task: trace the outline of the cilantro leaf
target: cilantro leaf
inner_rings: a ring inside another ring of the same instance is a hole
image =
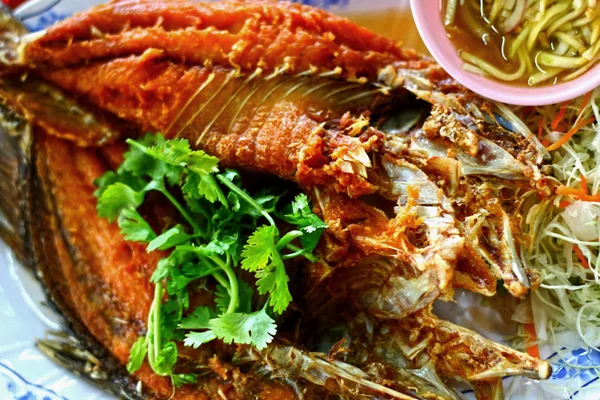
[[[113,184],[118,183],[122,183],[128,186],[134,190],[134,191],[139,192],[143,190],[147,183],[143,178],[137,177],[127,172],[119,173],[112,171],[108,171],[102,176],[98,178],[93,182],[98,189],[94,193],[95,197],[100,198],[106,189]]]
[[[230,210],[226,210],[229,211],[229,216],[231,217],[235,216],[235,213],[239,212],[242,206],[239,196],[235,193],[233,192],[229,192],[227,196],[227,200]]]
[[[123,209],[119,217],[118,222],[122,234],[126,240],[140,242],[150,242],[156,238],[156,235],[150,226],[135,209]]]
[[[150,252],[156,249],[165,250],[174,246],[187,242],[191,237],[190,235],[186,234],[184,230],[182,225],[178,224],[173,227],[160,235],[150,242],[147,248],[147,252]]]
[[[310,253],[315,249],[324,230],[328,227],[311,209],[308,198],[305,194],[299,194],[291,204],[291,212],[290,212],[282,217],[286,222],[301,227],[299,228],[304,234],[299,238],[305,250]]]
[[[191,212],[199,215],[205,218],[209,215],[207,204],[203,200],[205,199],[197,199],[192,197],[188,195],[184,195],[184,199],[188,208]]]
[[[114,183],[121,182],[121,176],[114,171],[107,171],[104,175],[94,180],[94,184],[98,189],[94,192],[95,198],[100,198],[106,189]]]
[[[249,284],[244,281],[240,280],[238,283],[238,288],[239,292],[238,296],[239,298],[238,311],[244,313],[250,313],[252,308],[252,301],[254,294],[254,290]]]
[[[191,264],[196,264],[197,260],[195,252],[192,249],[196,246],[185,246],[178,245],[175,248],[167,258],[161,259],[158,263],[157,268],[154,272],[151,278],[151,282],[157,283],[171,275],[172,275],[172,271],[180,266],[187,266],[186,270],[190,271],[194,270],[195,274],[186,275],[191,279],[189,280],[198,279],[206,271],[206,267],[199,265],[195,268],[190,267]]]
[[[261,310],[253,313],[232,313],[222,315],[209,321],[210,327],[214,335],[228,344],[233,342],[241,344],[251,344],[260,350],[264,349],[272,340],[276,332],[276,327],[275,322],[267,313],[265,308]]]
[[[119,173],[128,172],[136,176],[147,176],[155,180],[163,179],[167,172],[167,167],[164,162],[146,153],[145,149],[151,147],[159,145],[165,142],[164,136],[148,134],[140,140],[134,141],[130,139],[128,142],[130,146],[129,150],[124,155],[124,161],[121,165],[118,171]]]
[[[162,304],[161,311],[161,329],[162,339],[168,342],[169,341],[177,336],[176,331],[178,324],[182,317],[182,309],[183,305],[180,298],[170,298],[169,300]]]
[[[195,374],[173,374],[172,377],[172,382],[175,387],[180,388],[185,384],[196,383],[197,383],[197,375]]]
[[[215,339],[216,339],[216,335],[210,330],[202,332],[189,332],[185,337],[184,341],[184,345],[190,347],[197,348],[203,344],[207,343]]]
[[[194,246],[196,252],[203,255],[208,256],[215,256],[224,254],[229,248],[229,244],[218,240],[213,240],[205,245]]]
[[[190,278],[186,276],[182,273],[181,268],[172,268],[169,272],[169,279],[166,280],[166,288],[167,292],[170,296],[179,300],[183,308],[187,308],[189,305],[189,294],[187,288],[190,282],[194,280],[194,278]]]
[[[156,159],[165,163],[165,175],[170,185],[178,185],[184,172],[185,160],[191,150],[190,150],[188,141],[184,139],[176,139],[163,142],[147,149],[146,153]]]
[[[172,268],[169,272],[169,278],[166,285],[167,293],[170,295],[176,295],[181,293],[194,278],[189,278],[183,274],[180,268]]]
[[[292,299],[291,293],[289,291],[288,284],[289,278],[286,272],[284,264],[279,253],[275,252],[273,255],[273,262],[265,269],[260,270],[256,273],[258,290],[259,294],[270,294],[270,304],[275,312],[281,314],[288,306]]]
[[[202,175],[192,171],[190,171],[187,176],[184,184],[182,188],[183,193],[195,199],[200,199],[204,198],[213,204],[219,197],[220,189],[214,180],[208,175]]]
[[[129,186],[121,182],[116,183],[112,184],[103,191],[98,201],[97,207],[98,215],[107,219],[111,222],[118,218],[122,211],[128,209],[135,209],[141,205],[144,199],[144,192],[137,192]]]
[[[277,251],[274,240],[277,233],[275,226],[265,226],[258,227],[249,238],[242,252],[242,260],[241,264],[242,268],[250,272],[255,272],[259,270],[264,269]]]
[[[249,238],[247,243],[242,253],[242,260],[241,265],[243,269],[253,272],[258,280],[256,283],[260,294],[270,294],[270,305],[274,307],[274,311],[281,314],[287,307],[292,299],[288,286],[289,277],[287,275],[283,261],[276,247],[275,238],[277,234],[277,230],[275,226],[261,226]]]
[[[238,283],[238,293],[239,299],[236,311],[244,313],[251,313],[252,299],[254,291],[250,285],[241,279]],[[231,297],[229,291],[223,286],[218,284],[215,293],[215,303],[220,313],[225,313],[229,306],[230,299]]]
[[[195,151],[190,148],[189,142],[185,139],[176,139],[161,142],[154,146],[145,148],[145,153],[164,164],[162,172],[166,177],[170,185],[178,185],[184,173],[187,173],[184,184],[182,188],[184,195],[189,196],[195,199],[205,198],[211,202],[213,202],[219,198],[220,189],[210,174],[217,172],[218,158],[210,156],[200,149]]]
[[[171,260],[168,258],[162,258],[157,264],[157,266],[151,277],[150,281],[154,283],[159,283],[169,275],[169,271],[172,266]]]
[[[195,280],[203,278],[208,276],[215,272],[217,269],[216,267],[198,262],[194,263],[191,262],[184,264],[181,268],[183,275],[191,280]]]
[[[216,286],[215,297],[215,303],[219,312],[220,313],[224,313],[227,311],[231,297],[229,291],[223,285],[219,284]]]
[[[154,370],[157,374],[164,376],[170,375],[173,373],[173,369],[176,363],[178,356],[178,351],[175,342],[167,342],[155,357],[155,361]]]
[[[184,167],[200,175],[208,175],[212,173],[218,172],[218,158],[208,155],[202,150],[192,150],[187,139],[172,139],[156,145],[148,149],[147,153],[173,166]]]
[[[225,226],[220,226],[219,231],[214,240],[219,243],[219,248],[223,249],[224,252],[229,252],[233,259],[236,265],[239,263],[239,249],[240,245],[239,232],[239,226],[236,232],[231,227]]]
[[[263,210],[269,213],[273,213],[276,209],[279,200],[286,194],[286,190],[279,188],[261,188],[257,192],[252,194],[252,197],[257,204],[260,205]],[[261,214],[258,210],[247,203],[243,202],[240,209],[240,213],[249,215],[255,218],[260,218]]]
[[[192,150],[187,139],[166,140],[160,135],[148,135],[139,141],[128,140],[131,149],[125,154],[125,160],[119,170],[128,171],[137,176],[148,176],[155,180],[166,178],[170,185],[178,185],[186,171],[188,181],[191,177],[204,183],[209,181],[209,175],[217,171],[218,158],[208,155],[202,150]],[[201,185],[197,182],[195,194],[204,190],[206,185]],[[186,194],[192,187],[188,186],[182,189]],[[215,190],[214,185],[208,185],[210,189]]]
[[[147,341],[145,336],[140,336],[134,344],[131,349],[128,363],[126,368],[129,373],[133,373],[139,370],[146,356],[147,350]]]
[[[193,312],[182,319],[178,326],[181,329],[191,329],[195,330],[202,329],[209,329],[209,322],[211,318],[214,314],[210,308],[205,306],[195,307],[195,309]]]
[[[235,170],[231,169],[226,169],[224,173],[222,175],[227,179],[238,186],[242,185],[241,184],[241,176],[239,172]]]

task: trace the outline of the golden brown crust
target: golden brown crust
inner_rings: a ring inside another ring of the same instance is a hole
[[[323,79],[304,80],[285,76],[268,80],[258,76],[252,80],[248,76],[232,77],[236,72],[220,68],[190,67],[148,57],[129,57],[92,65],[48,71],[44,76],[68,91],[84,96],[96,105],[126,120],[134,121],[148,131],[161,131],[168,138],[181,136],[189,139],[193,146],[199,146],[220,158],[222,166],[238,166],[274,174],[286,179],[293,179],[303,186],[334,185],[338,191],[347,193],[354,197],[373,192],[374,188],[361,176],[352,172],[346,173],[340,169],[340,163],[349,151],[369,151],[380,145],[376,131],[372,131],[357,139],[347,137],[337,121],[346,112],[384,101],[384,97],[371,87]],[[323,100],[335,88],[369,94],[363,99],[343,107],[335,104],[336,97]],[[322,123],[332,121],[330,129],[324,128]],[[304,96],[311,90],[315,95]],[[316,110],[326,110],[323,114]]]
[[[268,72],[285,66],[292,73],[303,72],[315,67],[320,72],[329,72],[341,67],[340,76],[347,78],[365,77],[371,81],[377,80],[379,69],[398,61],[422,63],[421,59],[413,51],[400,49],[394,41],[374,34],[344,19],[314,8],[292,3],[269,0],[252,1],[194,2],[183,0],[160,2],[149,0],[118,0],[78,15],[54,26],[42,38],[27,46],[26,59],[30,64],[60,67],[104,59],[144,53],[148,49],[159,49],[170,59],[200,65],[207,63],[237,68],[247,71],[261,68]]]

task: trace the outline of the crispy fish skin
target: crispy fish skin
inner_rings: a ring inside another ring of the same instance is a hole
[[[340,67],[339,76],[346,79],[357,79],[364,77],[370,81],[376,81],[380,69],[399,60],[412,68],[429,64],[413,51],[401,49],[394,41],[377,35],[346,20],[315,8],[269,0],[195,3],[185,0],[158,2],[150,0],[117,0],[86,13],[75,16],[50,28],[42,38],[26,46],[23,62],[52,67],[62,67],[81,64],[98,59],[122,57],[135,54],[141,55],[148,49],[159,49],[169,59],[199,65],[205,64],[230,66],[247,72],[259,68],[269,72],[286,67],[292,74],[317,68],[315,72],[330,72]]]
[[[535,137],[519,137],[497,127],[495,110],[479,111],[476,106],[490,106],[454,82],[434,63],[335,16],[301,5],[272,1],[227,1],[219,3],[159,2],[148,0],[117,0],[57,24],[40,37],[22,39],[20,66],[91,105],[118,117],[116,121],[101,118],[92,121],[93,130],[39,116],[35,95],[21,102],[19,89],[35,94],[35,87],[0,84],[0,97],[31,120],[42,132],[35,135],[35,159],[46,196],[59,215],[46,239],[60,241],[51,250],[58,254],[48,264],[57,265],[66,260],[60,272],[67,283],[49,282],[63,289],[66,312],[77,315],[90,332],[124,365],[132,342],[144,329],[143,319],[149,307],[148,278],[161,254],[150,255],[122,240],[116,227],[96,217],[93,180],[109,166],[118,165],[120,149],[101,147],[124,136],[139,136],[144,130],[161,131],[168,138],[185,137],[194,146],[219,157],[222,165],[269,173],[298,183],[313,199],[331,228],[320,251],[328,276],[315,276],[318,283],[349,275],[349,283],[341,281],[336,288],[347,292],[360,291],[359,306],[378,318],[393,320],[425,308],[440,295],[450,296],[454,274],[458,268],[460,285],[492,295],[496,278],[503,277],[519,296],[527,291],[529,283],[514,277],[516,269],[486,270],[485,262],[461,267],[466,234],[449,199],[451,178],[438,174],[449,164],[436,165],[436,161],[454,159],[434,154],[439,135],[444,148],[465,155],[455,166],[467,165],[472,173],[482,174],[481,156],[505,143],[507,148],[500,158],[517,159],[530,170],[502,172],[534,180],[535,164],[540,157]],[[213,370],[199,385],[176,391],[175,398],[216,398],[222,391],[232,398],[296,398],[298,391],[263,374],[244,373],[210,354],[229,354],[227,349],[204,346],[197,352],[180,348],[184,356]],[[413,94],[435,105],[421,130],[431,132],[416,158],[412,155],[418,134],[404,132],[400,140],[376,126],[375,120],[395,105],[414,100]],[[457,330],[423,311],[402,321],[409,336],[415,320],[426,335]],[[546,378],[547,365],[525,355],[516,357],[506,372]],[[351,269],[361,267],[359,276],[380,277],[368,271],[368,258],[384,257],[386,278],[374,285],[355,285]],[[476,381],[481,375],[465,374],[467,364],[449,365],[452,347],[432,360],[443,374]],[[154,376],[146,365],[136,376],[159,397],[170,397],[172,389],[167,379]],[[361,396],[363,387],[389,391],[371,383],[363,371],[352,371],[354,395]],[[394,290],[425,282],[432,289],[397,300]],[[395,204],[387,213],[368,203],[366,196],[382,197]],[[465,117],[451,129],[442,130],[449,118],[477,112],[477,118]],[[313,398],[319,398],[325,389],[303,382]],[[466,120],[471,125],[482,122],[478,135],[459,126]],[[334,379],[344,378],[344,372],[330,366]],[[512,239],[506,228],[498,230],[498,237]],[[269,349],[280,354],[295,354],[301,350],[283,352],[281,347]],[[76,187],[79,201],[71,197],[70,186]],[[300,359],[311,360],[305,353],[297,353]],[[484,360],[476,369],[486,371]],[[129,287],[144,288],[134,294]]]
[[[23,62],[45,72],[46,78],[71,92],[82,95],[124,119],[134,119],[146,129],[160,130],[168,136],[189,136],[227,163],[275,171],[279,176],[288,177],[303,167],[297,163],[302,154],[302,145],[312,141],[319,147],[321,140],[310,135],[322,121],[341,117],[344,112],[373,106],[373,95],[358,104],[347,104],[328,118],[308,114],[306,109],[324,110],[351,96],[377,90],[369,85],[340,85],[329,79],[318,81],[314,79],[320,75],[352,82],[378,82],[379,74],[384,67],[395,64],[414,69],[430,67],[432,63],[386,39],[323,11],[299,5],[273,1],[197,3],[182,1],[168,2],[138,1],[115,1],[58,24],[37,40],[24,43]],[[318,101],[335,90],[344,90],[326,101]],[[350,187],[349,191],[356,195],[364,194],[365,190]],[[286,73],[286,79],[267,78]],[[273,143],[285,151],[273,151]],[[219,113],[216,121],[210,121],[215,112]],[[290,75],[304,75],[291,80]]]
[[[95,340],[110,350],[111,354],[123,365],[127,363],[130,348],[144,328],[144,322],[152,301],[152,289],[149,283],[149,277],[160,258],[153,254],[148,254],[139,245],[123,240],[117,226],[99,218],[95,209],[93,180],[106,171],[92,150],[82,149],[62,140],[37,132],[34,147],[37,174],[41,181],[39,186],[50,192],[43,197],[57,213],[52,231],[46,234],[49,243],[43,248],[34,248],[35,254],[44,257],[59,256],[57,261],[38,259],[43,278],[59,304],[64,307],[63,314],[76,316]],[[158,394],[168,396],[170,389],[168,380],[154,375],[145,365],[139,372],[140,379],[149,379],[153,384],[149,385]],[[53,215],[43,211],[39,214]],[[135,292],[129,289],[135,287]],[[63,235],[56,233],[62,231]]]
[[[125,119],[135,121],[148,130],[164,132],[166,138],[187,137],[193,145],[203,147],[206,151],[219,157],[225,166],[240,166],[263,172],[273,173],[283,178],[293,179],[306,186],[330,184],[337,184],[340,191],[346,191],[355,197],[375,190],[364,178],[341,171],[334,163],[338,160],[325,154],[334,151],[335,140],[340,137],[335,131],[319,128],[321,123],[341,118],[344,112],[371,106],[384,99],[376,93],[355,104],[336,106],[337,96],[321,102],[319,96],[327,96],[326,88],[318,89],[324,85],[333,88],[350,89],[350,93],[361,94],[367,91],[362,86],[324,79],[320,80],[281,77],[267,80],[262,77],[236,76],[236,71],[220,68],[188,67],[163,60],[134,56],[105,63],[48,72],[44,76],[68,91],[83,95],[97,105]],[[367,142],[359,146],[369,149],[378,144]],[[318,115],[317,110],[328,110],[328,115]],[[306,97],[307,91],[313,91],[313,95]],[[311,115],[310,109],[314,109],[316,115]],[[377,92],[376,87],[367,89]]]

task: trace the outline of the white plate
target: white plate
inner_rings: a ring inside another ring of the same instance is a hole
[[[44,338],[46,330],[59,330],[61,318],[45,305],[45,297],[37,281],[23,268],[14,261],[11,251],[0,241],[0,400],[114,399],[114,397],[103,392],[45,358],[35,347],[35,338]],[[553,375],[549,381],[535,382],[525,379],[505,379],[505,394],[512,399],[557,399],[600,400],[600,383],[596,368],[600,368],[600,352],[583,347],[574,335],[564,335],[558,339],[560,346],[559,354],[555,352],[552,346],[543,346],[541,350],[542,356],[550,360],[553,366]],[[458,305],[437,307],[439,314],[461,325],[478,331],[493,340],[504,342],[509,331],[499,331],[498,327],[505,326],[503,320],[492,308],[481,305],[481,298],[469,293],[457,292]],[[103,2],[95,0],[31,0],[16,8],[16,13],[31,30],[41,30],[72,14]],[[406,10],[409,0],[303,0],[304,3],[325,8],[338,13],[360,13],[381,11],[392,8]],[[471,396],[468,390],[464,392],[467,397]]]

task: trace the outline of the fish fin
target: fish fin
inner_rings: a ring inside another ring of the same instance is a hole
[[[12,248],[19,261],[24,265],[29,266],[27,257],[28,251],[27,229],[24,216],[27,211],[29,171],[30,167],[30,151],[32,136],[32,127],[17,114],[0,104],[0,238]]]
[[[121,130],[124,124],[117,117],[111,116],[88,105],[54,85],[34,77],[24,75],[19,79],[0,79],[0,97],[5,104],[11,108],[16,110],[35,126],[39,126],[50,135],[69,140],[82,147],[98,147],[115,142],[121,135]]]
[[[524,376],[534,379],[547,379],[551,374],[552,368],[549,362],[494,342],[471,330],[436,317],[429,308],[418,312],[397,322],[390,326],[390,337],[397,341],[409,359],[417,360],[417,356],[432,360],[436,366],[437,372],[446,377],[452,377],[471,382],[490,381],[507,376]],[[459,348],[462,357],[454,357]]]
[[[85,379],[89,382],[123,399],[135,400],[144,398],[140,389],[135,385],[131,379],[123,379],[122,374],[111,372],[112,368],[106,362],[101,360],[88,350],[87,346],[73,336],[63,331],[48,331],[46,339],[36,339],[36,346],[43,354],[59,365]]]
[[[412,394],[410,387],[402,387],[406,382],[396,382],[398,389],[386,386],[372,378],[369,374],[358,368],[344,362],[328,359],[326,354],[314,352],[311,353],[294,347],[280,344],[271,344],[263,353],[251,348],[247,357],[252,361],[262,363],[266,371],[283,378],[299,376],[307,381],[320,386],[326,386],[327,389],[343,398],[350,392],[358,397],[370,398],[384,396],[389,399],[414,400],[421,398]]]

